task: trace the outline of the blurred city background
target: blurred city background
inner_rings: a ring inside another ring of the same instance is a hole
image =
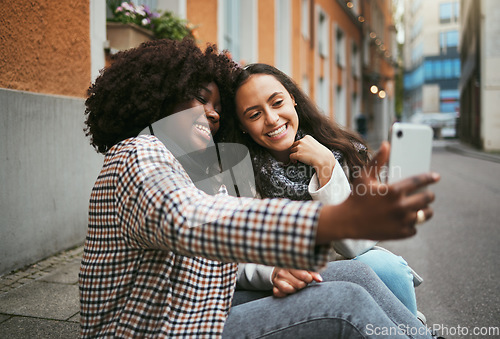
[[[88,197],[103,160],[91,147],[83,132],[86,90],[117,51],[133,47],[146,40],[167,37],[179,39],[189,35],[202,47],[211,42],[226,50],[242,65],[255,62],[272,64],[291,76],[332,120],[361,134],[373,149],[388,138],[391,123],[398,121],[428,124],[434,129],[433,169],[442,174],[442,182],[436,186],[436,216],[413,238],[399,242],[391,242],[386,245],[406,259],[427,281],[416,290],[420,308],[432,323],[447,326],[499,326],[500,296],[497,285],[500,278],[499,267],[500,126],[500,1],[490,0],[151,0],[123,4],[119,1],[84,0],[80,1],[37,1],[18,0],[3,2],[0,8],[0,179],[0,304],[8,305],[8,294],[28,283],[55,283],[43,278],[44,273],[22,274],[36,271],[36,264],[70,249],[69,262],[77,263],[86,232]],[[44,318],[49,316],[27,311],[11,312],[0,305],[0,333],[22,317]],[[76,308],[60,318],[55,314],[51,320],[78,323]],[[58,282],[76,287],[76,277]],[[72,292],[78,304],[77,287]]]

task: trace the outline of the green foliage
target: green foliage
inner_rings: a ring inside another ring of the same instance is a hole
[[[156,38],[166,38],[178,40],[182,40],[185,36],[186,37],[194,38],[193,33],[194,28],[185,20],[180,19],[175,16],[170,12],[165,12],[158,17],[153,19],[152,18],[153,31]]]

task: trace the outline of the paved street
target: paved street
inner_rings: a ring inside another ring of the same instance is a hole
[[[395,242],[385,242],[384,246],[403,256],[408,262],[426,281],[417,289],[418,308],[426,315],[429,325],[433,324],[447,326],[449,331],[447,338],[468,337],[482,337],[469,335],[474,327],[500,327],[500,231],[500,163],[477,159],[450,152],[444,148],[446,142],[439,142],[434,148],[432,163],[432,169],[441,173],[442,179],[433,189],[437,196],[434,206],[435,212],[434,218],[426,224],[419,226],[419,233],[411,239]],[[458,326],[468,328],[461,331],[470,331],[468,336],[459,335]]]

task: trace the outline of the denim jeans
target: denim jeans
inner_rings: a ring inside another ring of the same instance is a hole
[[[226,321],[223,334],[223,338],[388,338],[431,338],[430,332],[417,319],[395,296],[368,266],[358,261],[347,260],[329,263],[326,270],[321,273],[324,279],[323,283],[312,283],[304,289],[284,298],[276,298],[272,296],[265,296],[266,292],[236,291],[233,306]]]
[[[382,250],[373,249],[353,259],[360,261],[368,265],[403,304],[416,316],[417,314],[417,307],[415,291],[411,270],[405,260],[401,257],[389,252]]]

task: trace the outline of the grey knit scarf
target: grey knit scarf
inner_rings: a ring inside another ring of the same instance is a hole
[[[285,164],[278,161],[265,149],[261,149],[255,154],[253,154],[252,159],[257,186],[263,198],[287,198],[293,200],[310,200],[312,199],[308,191],[308,185],[315,171],[313,167],[300,162]],[[337,160],[342,163],[342,154],[336,150],[331,150]],[[305,134],[299,130],[297,133],[296,140],[303,138]]]

